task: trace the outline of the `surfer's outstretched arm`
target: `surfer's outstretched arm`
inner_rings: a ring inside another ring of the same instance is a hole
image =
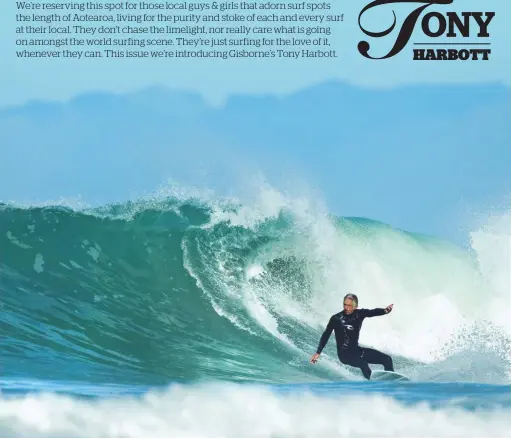
[[[329,321],[326,328],[321,337],[319,343],[316,353],[321,355],[321,353],[328,341],[330,337],[334,327],[333,320],[334,322],[333,316],[332,316]]]
[[[329,339],[332,332],[334,328],[334,317],[332,316],[329,321],[326,328],[321,337],[319,343],[316,353],[312,356],[311,361],[310,359],[311,363],[316,363],[316,362]]]
[[[391,312],[393,307],[393,304],[392,304],[385,308],[364,309],[359,310],[362,311],[365,318],[366,317],[370,317],[381,316],[387,314]]]

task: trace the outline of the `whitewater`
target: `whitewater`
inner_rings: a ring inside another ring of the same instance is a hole
[[[511,213],[485,217],[472,232],[468,249],[437,238],[398,229],[373,219],[333,216],[315,197],[293,196],[265,186],[250,202],[179,190],[98,207],[69,206],[64,203],[30,204],[0,203],[0,262],[2,375],[0,379],[0,436],[187,437],[191,436],[236,437],[399,437],[511,437]],[[394,310],[388,315],[365,320],[359,343],[392,354],[396,370],[410,378],[409,382],[365,381],[359,370],[338,363],[333,333],[317,364],[309,363],[330,316],[342,309],[342,297],[349,292],[357,293],[362,308],[384,307],[393,302]]]

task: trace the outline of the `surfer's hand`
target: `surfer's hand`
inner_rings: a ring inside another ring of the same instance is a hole
[[[319,358],[320,354],[319,353],[315,353],[312,357],[310,361],[312,362],[310,363],[316,363],[318,358]]]
[[[393,308],[393,304],[389,305],[386,309],[385,307],[385,311],[387,314],[391,312]]]

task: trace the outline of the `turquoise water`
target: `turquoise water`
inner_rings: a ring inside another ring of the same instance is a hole
[[[506,218],[473,232],[469,251],[431,237],[401,231],[367,218],[336,218],[305,201],[266,196],[253,206],[231,201],[177,197],[143,200],[91,209],[56,206],[0,206],[0,286],[2,292],[0,434],[19,436],[307,436],[511,436],[511,343],[509,278],[509,231]],[[317,365],[308,363],[330,315],[340,310],[344,293],[357,292],[361,307],[382,307],[394,302],[393,313],[365,321],[360,343],[392,354],[396,370],[412,379],[407,383],[365,381],[358,370],[338,364],[333,334]]]

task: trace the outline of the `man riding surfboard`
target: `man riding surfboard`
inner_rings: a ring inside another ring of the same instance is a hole
[[[344,310],[336,314],[331,317],[324,332],[321,337],[316,353],[311,357],[311,363],[316,363],[333,330],[336,338],[338,357],[341,363],[355,367],[360,368],[365,378],[369,380],[372,372],[368,364],[379,364],[383,365],[385,371],[394,371],[392,358],[390,356],[372,348],[363,348],[359,346],[358,342],[363,320],[368,317],[382,316],[391,312],[394,304],[392,304],[385,308],[365,309],[358,309],[358,297],[354,294],[347,294],[344,298],[343,304]]]

